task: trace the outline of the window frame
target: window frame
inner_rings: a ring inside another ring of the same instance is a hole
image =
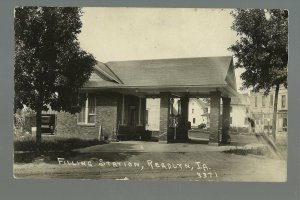
[[[89,94],[85,94],[87,95],[87,98],[85,102],[84,109],[85,109],[84,122],[79,122],[79,115],[81,111],[78,113],[77,114],[77,125],[87,125],[94,126],[96,123],[96,96],[90,96]],[[95,112],[93,113],[89,113],[89,102],[90,98],[94,99],[95,103],[94,101],[94,108]],[[90,123],[89,121],[88,123],[89,116],[94,116],[94,122]]]
[[[258,107],[258,103],[257,105],[258,100],[257,96],[254,97],[255,103],[255,107]]]
[[[262,107],[265,107],[266,105],[266,96],[263,95],[262,98]]]
[[[273,107],[274,101],[274,97],[272,93],[270,96],[270,102],[269,100],[270,106],[271,107]]]
[[[286,108],[286,95],[282,95],[281,98],[281,108]]]

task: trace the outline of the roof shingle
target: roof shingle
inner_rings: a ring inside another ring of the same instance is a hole
[[[190,86],[198,86],[221,85],[225,85],[227,81],[225,81],[232,58],[231,56],[225,56],[221,57],[210,57],[188,58],[163,59],[151,60],[122,61],[112,62],[105,63],[126,86]]]

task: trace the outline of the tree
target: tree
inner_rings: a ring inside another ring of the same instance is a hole
[[[275,98],[273,114],[272,133],[274,140],[276,140],[276,126],[278,95],[280,85],[284,85],[287,89],[287,74],[288,52],[288,10],[272,9],[267,10],[259,9],[236,9],[231,14],[234,18],[232,29],[237,32],[239,39],[236,43],[229,48],[237,59],[235,66],[237,68],[244,68],[245,70],[241,75],[241,79],[243,80],[242,87],[244,88],[251,88],[255,93],[262,89],[265,95],[269,94],[270,90],[275,86]]]
[[[92,71],[92,67],[95,63],[94,57],[81,49],[78,42],[77,37],[82,26],[80,19],[82,12],[80,8],[60,7],[17,7],[15,10],[15,72],[14,76],[15,80],[15,110],[21,108],[25,105],[36,112],[36,124],[37,128],[36,135],[36,140],[38,148],[41,141],[41,114],[43,110],[47,110],[49,105],[53,110],[60,111],[66,111],[72,113],[78,112],[86,97],[80,95],[80,89],[89,78]]]

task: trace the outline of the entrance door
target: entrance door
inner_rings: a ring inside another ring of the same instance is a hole
[[[136,128],[136,119],[135,119],[136,117],[135,110],[136,112],[135,108],[136,110],[135,106],[129,106],[128,111],[128,129],[130,136],[131,139],[137,139],[139,138],[138,135]]]
[[[128,123],[129,127],[135,127],[135,120],[136,122],[135,117],[135,106],[129,106],[128,120],[129,124]]]

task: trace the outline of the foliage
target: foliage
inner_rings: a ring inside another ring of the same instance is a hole
[[[80,105],[84,102],[84,97],[78,99],[79,89],[89,78],[92,71],[92,67],[95,63],[94,57],[81,49],[77,40],[77,36],[80,32],[82,24],[80,20],[81,12],[80,8],[56,7],[17,7],[15,10],[15,97],[15,109],[21,108],[25,105],[36,111],[41,109],[46,110],[49,104],[53,110],[62,110],[74,113],[80,110]]]
[[[104,144],[104,142],[103,141],[99,141],[95,139],[89,139],[71,138],[67,138],[59,137],[53,136],[55,137],[50,137],[42,141],[41,149],[44,153],[50,151],[70,151],[74,149],[81,148],[82,148],[95,145]],[[33,137],[29,135],[27,136],[26,136],[15,138],[14,143],[14,150],[17,151],[35,151],[36,147],[36,144]]]
[[[237,59],[235,66],[237,68],[244,68],[245,70],[241,75],[241,79],[243,80],[242,87],[244,88],[252,88],[256,92],[263,89],[267,95],[271,88],[276,85],[283,84],[287,87],[287,73],[288,51],[288,10],[272,9],[268,10],[258,9],[237,9],[231,13],[234,18],[232,29],[237,32],[239,39],[236,43],[229,48]]]
[[[86,97],[80,94],[80,89],[89,78],[92,71],[92,67],[96,62],[92,55],[87,53],[80,48],[77,37],[80,32],[82,25],[80,18],[82,13],[80,8],[72,7],[16,7],[15,12],[15,105],[14,109],[23,108],[24,105],[36,111],[36,127],[37,125],[36,140],[39,144],[41,140],[41,112],[50,106],[52,110],[61,111],[66,111],[71,113],[75,113],[79,111]]]
[[[276,139],[276,118],[279,88],[281,84],[287,87],[287,75],[288,53],[288,10],[272,9],[267,10],[259,9],[238,9],[231,13],[234,18],[232,29],[237,32],[239,39],[236,43],[229,48],[234,54],[237,59],[235,66],[237,68],[243,68],[246,70],[241,74],[241,78],[243,81],[242,88],[251,88],[255,93],[263,89],[265,95],[269,94],[271,88],[275,87],[275,97],[273,113],[272,132],[274,142]]]

